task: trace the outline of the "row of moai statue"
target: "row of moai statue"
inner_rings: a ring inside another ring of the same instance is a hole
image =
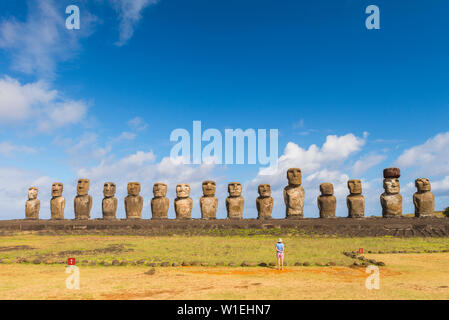
[[[380,197],[382,209],[382,216],[386,218],[402,216],[402,199],[399,182],[400,172],[399,168],[388,168],[383,171],[384,180],[383,185],[385,191]],[[304,217],[304,205],[305,193],[302,185],[302,174],[300,168],[292,168],[287,171],[288,184],[284,189],[284,199],[286,207],[286,218],[299,219]],[[434,215],[434,196],[431,192],[431,186],[428,178],[421,178],[414,180],[417,191],[413,196],[416,217],[428,217]],[[354,179],[348,181],[349,194],[347,198],[348,218],[363,218],[365,211],[365,201],[362,192],[362,185],[360,180]],[[77,186],[77,195],[74,200],[75,219],[80,220],[90,219],[90,213],[92,206],[92,198],[88,193],[90,184],[88,179],[79,179]],[[242,194],[242,185],[238,182],[228,183],[228,191],[229,195],[226,199],[227,219],[243,219],[244,198]],[[203,219],[215,219],[218,207],[218,199],[215,195],[216,189],[216,182],[208,180],[202,183],[203,195],[200,199],[201,214]],[[143,198],[140,194],[140,183],[131,181],[128,185],[128,194],[124,199],[127,219],[142,219]],[[316,199],[321,219],[335,217],[337,203],[332,183],[322,183],[320,187],[321,195]],[[168,219],[169,200],[166,196],[167,190],[167,184],[158,182],[154,184],[153,189],[154,196],[151,201],[152,219]],[[175,210],[177,219],[192,219],[193,200],[190,196],[190,186],[186,184],[177,184],[176,189]],[[255,200],[259,219],[271,219],[274,201],[271,195],[271,185],[262,183],[258,188],[259,197]],[[116,186],[112,181],[104,184],[102,207],[103,219],[116,219],[117,203],[117,198],[115,198]],[[52,188],[52,197],[50,202],[51,214],[51,219],[64,219],[65,200],[62,195],[63,189],[63,183],[53,183]],[[25,207],[26,219],[39,219],[40,202],[37,198],[38,188],[30,187],[28,191],[28,199]]]

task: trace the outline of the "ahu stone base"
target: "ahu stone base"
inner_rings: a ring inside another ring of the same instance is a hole
[[[203,219],[181,220],[170,219],[152,220],[143,219],[131,220],[103,220],[99,219],[89,220],[8,220],[0,221],[0,235],[9,235],[22,232],[42,234],[99,234],[122,235],[194,235],[265,234],[273,234],[274,229],[279,229],[279,233],[285,234],[328,235],[355,237],[378,237],[383,236],[408,237],[449,237],[449,218],[410,218],[406,217],[385,219],[380,217],[359,219],[343,218],[338,217],[333,219],[306,218],[302,219],[243,219],[239,220],[227,219],[201,220]]]

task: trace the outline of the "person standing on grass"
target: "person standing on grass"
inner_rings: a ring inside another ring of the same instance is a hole
[[[278,270],[283,270],[284,258],[284,243],[283,243],[281,238],[279,238],[278,241],[275,246],[276,249],[276,253]]]

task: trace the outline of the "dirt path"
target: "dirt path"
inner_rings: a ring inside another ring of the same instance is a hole
[[[124,267],[80,267],[80,290],[70,290],[66,288],[65,281],[68,276],[63,265],[22,265],[16,264],[0,265],[0,299],[449,299],[449,253],[440,253],[436,254],[404,254],[382,255],[382,260],[387,263],[387,267],[380,267],[380,290],[366,290],[365,281],[368,275],[363,268],[337,267],[288,267],[282,272],[269,268],[255,267],[249,268],[233,267],[181,267],[157,268],[152,276],[144,273],[151,268],[134,266]],[[376,260],[377,255],[366,255]]]

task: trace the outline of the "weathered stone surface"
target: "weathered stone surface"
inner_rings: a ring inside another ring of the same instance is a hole
[[[348,217],[351,218],[359,218],[364,217],[365,203],[364,197],[362,194],[362,186],[361,181],[357,179],[353,179],[348,181],[348,186],[350,193],[347,197]]]
[[[401,174],[400,171],[400,169],[398,168],[390,167],[392,168],[387,168],[383,170],[383,177],[386,178],[399,178]]]
[[[384,218],[397,217],[402,215],[402,197],[400,193],[400,185],[398,177],[388,177],[389,178],[384,178],[383,185],[385,192],[380,196],[380,200],[382,208],[382,215]],[[390,176],[394,175],[396,176],[399,174],[398,170],[392,170],[396,168],[387,168],[391,171],[387,171],[386,175],[384,169],[384,175]]]
[[[413,200],[415,208],[415,217],[430,217],[434,215],[435,203],[435,199],[434,195],[431,191],[431,185],[429,179],[425,178],[419,178],[415,180],[415,184],[417,191],[413,196]]]
[[[301,185],[302,179],[302,174],[300,168],[290,168],[287,172],[288,185],[284,189],[284,200],[286,207],[286,218],[304,218],[304,202],[305,194],[304,189]]]
[[[74,204],[75,220],[85,220],[90,219],[90,213],[92,206],[92,197],[88,194],[90,183],[89,179],[79,179],[77,186],[77,195],[74,200]]]
[[[272,218],[273,203],[274,203],[273,199],[271,196],[271,186],[268,184],[262,184],[258,186],[258,190],[259,196],[256,200],[256,205],[258,213],[258,219],[268,219]]]
[[[52,191],[51,189],[52,197],[50,202],[51,214],[51,219],[59,220],[60,219],[64,219],[65,200],[62,196],[63,188],[63,184],[59,182],[56,182],[52,184]]]
[[[149,270],[144,273],[144,274],[149,275],[154,275],[156,272],[155,268],[153,268]]]
[[[34,220],[39,219],[40,201],[37,197],[38,193],[38,188],[34,187],[30,187],[28,190],[28,199],[25,204],[25,215],[26,219],[29,219]]]
[[[228,191],[229,195],[226,199],[227,219],[243,219],[244,202],[244,198],[245,197],[241,196],[242,192],[242,187],[241,183],[237,182],[233,182],[228,184]]]
[[[104,185],[104,191],[103,189],[104,198],[102,201],[102,209],[103,219],[116,219],[117,203],[117,198],[115,198],[116,187],[115,183],[111,182],[106,182]]]
[[[152,198],[151,203],[152,219],[168,219],[169,200],[166,196],[167,190],[167,184],[160,182],[154,184],[153,189],[153,193],[154,197]]]
[[[317,198],[318,207],[320,214],[320,218],[330,218],[335,217],[336,209],[336,198],[333,194],[333,185],[330,183],[322,183],[320,186],[321,195]]]
[[[202,183],[203,195],[200,199],[200,206],[202,217],[202,219],[216,219],[216,214],[218,206],[218,199],[215,195],[216,187],[216,182],[208,180]]]
[[[175,200],[175,206],[176,218],[179,219],[191,219],[191,214],[193,206],[193,201],[191,197],[190,199],[190,186],[187,184],[178,184],[176,188],[176,193],[177,197]]]
[[[140,183],[136,182],[129,182],[127,186],[128,194],[125,198],[125,203],[126,219],[142,219],[143,197],[139,195],[141,188]]]

